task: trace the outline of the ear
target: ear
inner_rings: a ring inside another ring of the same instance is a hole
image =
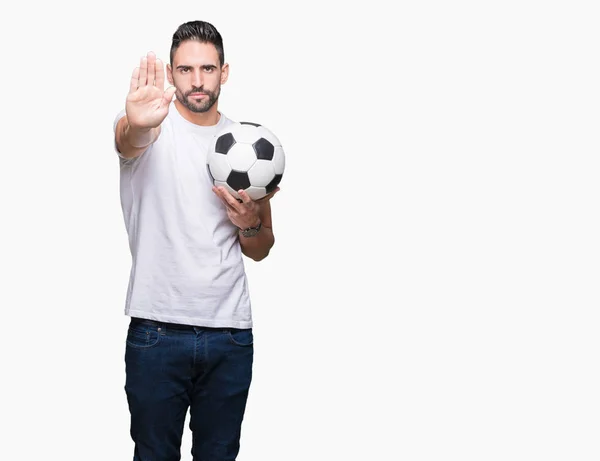
[[[167,64],[166,68],[167,70],[167,78],[170,84],[173,85],[174,85],[173,79],[172,68],[170,64]]]
[[[229,73],[229,65],[230,64],[226,63],[222,66],[221,71],[221,76],[220,80],[221,84],[225,84],[228,79]]]

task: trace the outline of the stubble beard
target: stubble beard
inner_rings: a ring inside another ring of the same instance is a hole
[[[180,103],[194,113],[203,113],[209,111],[211,108],[217,101],[220,94],[220,85],[214,92],[203,88],[193,88],[184,94],[178,89],[176,93],[176,96]],[[206,94],[207,98],[197,102],[194,101],[188,96],[195,92],[200,92]]]

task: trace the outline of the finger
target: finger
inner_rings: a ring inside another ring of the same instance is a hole
[[[147,72],[148,70],[147,59],[148,58],[145,57],[141,58],[140,67],[139,79],[138,83],[138,87],[146,86],[147,84]]]
[[[212,187],[213,191],[219,198],[221,200],[228,210],[233,210],[232,206],[228,203],[220,187],[214,186]]]
[[[162,105],[168,105],[172,102],[173,98],[173,96],[176,92],[176,88],[174,87],[170,87],[164,92],[163,97]]]
[[[147,77],[148,85],[153,86],[155,83],[155,78],[156,56],[153,52],[149,52],[147,55]]]
[[[213,186],[213,190],[226,206],[227,209],[237,213],[241,213],[241,199],[236,198],[225,188],[221,186]]]
[[[164,90],[165,73],[162,61],[159,59],[157,59],[155,65],[155,86],[161,90],[161,91]]]
[[[228,191],[223,187],[219,187],[222,193],[222,195],[230,206],[235,210],[237,211],[241,211],[240,206],[240,204],[236,198]]]
[[[130,93],[132,93],[136,91],[138,87],[138,85],[140,69],[139,67],[136,67],[133,72],[130,83]]]
[[[241,197],[243,203],[246,204],[251,204],[252,202],[252,200],[245,190],[241,189],[237,191],[239,196]]]

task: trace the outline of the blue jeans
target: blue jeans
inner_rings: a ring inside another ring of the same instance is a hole
[[[239,451],[241,427],[252,377],[253,347],[253,334],[251,329],[193,327],[132,318],[127,334],[125,358],[126,372],[125,389],[131,417],[130,433],[135,445],[133,461],[179,461],[182,436],[188,408],[190,412],[190,429],[192,433],[192,453],[194,461],[234,461]]]

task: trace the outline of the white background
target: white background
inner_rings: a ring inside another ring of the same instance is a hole
[[[238,461],[295,460],[509,461],[599,460],[600,403],[598,281],[600,275],[598,149],[599,104],[598,15],[591,1],[415,2],[340,2],[256,2],[19,2],[0,15],[3,68],[2,164],[0,168],[1,232],[2,459],[125,460],[133,458],[124,383],[124,342],[128,319],[123,314],[130,260],[119,200],[117,159],[112,149],[112,122],[125,101],[129,78],[140,57],[152,49],[166,62],[172,34],[180,23],[196,19],[209,20],[221,31],[231,72],[218,107],[233,119],[261,122],[279,136],[286,153],[286,172],[272,206],[277,243],[264,262],[247,261],[255,324],[255,368]],[[190,460],[191,439],[186,429],[181,459]]]

